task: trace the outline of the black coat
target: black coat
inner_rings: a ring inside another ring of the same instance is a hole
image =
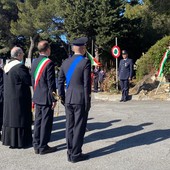
[[[3,71],[0,67],[0,103],[4,102],[3,101]]]
[[[14,60],[5,65],[4,70],[4,109],[3,122],[3,126],[8,127],[18,128],[19,127],[28,127],[30,126],[32,122],[31,105],[31,93],[30,89],[31,83],[31,76],[30,76],[28,68],[27,68],[17,60]]]
[[[37,86],[35,90],[34,89],[33,101],[35,104],[44,105],[51,105],[53,104],[51,103],[56,101],[51,93],[56,92],[56,88],[55,75],[54,63],[51,61],[50,61],[45,68],[42,73],[42,75]],[[34,87],[35,81],[34,74],[37,67],[40,62],[45,56],[41,55],[38,58],[33,61],[31,69],[32,82],[32,86]]]
[[[2,122],[3,116],[3,71],[0,67],[0,132],[1,130],[2,124],[3,120]]]
[[[90,60],[83,58],[77,65],[72,76],[69,86],[65,95],[65,88],[64,83],[65,85],[66,76],[67,72],[70,67],[71,64],[75,59],[79,55],[73,55],[73,57],[66,59],[63,63],[60,69],[59,77],[58,82],[58,92],[59,94],[65,102],[65,103],[70,104],[85,104],[86,107],[88,107],[91,101],[91,96],[90,98],[91,90],[91,65]]]

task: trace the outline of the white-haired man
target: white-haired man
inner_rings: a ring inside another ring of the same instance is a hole
[[[11,60],[5,65],[4,70],[4,108],[3,121],[2,140],[2,144],[10,147],[11,148],[22,148],[30,146],[32,143],[32,137],[31,126],[32,122],[31,103],[31,93],[30,89],[31,83],[31,76],[30,76],[28,68],[23,65],[22,62],[24,54],[22,49],[19,47],[14,47],[11,51]]]

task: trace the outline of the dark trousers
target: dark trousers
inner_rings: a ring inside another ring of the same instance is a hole
[[[103,88],[103,81],[99,81],[100,87],[100,91],[103,92],[104,91]]]
[[[2,130],[3,116],[3,102],[0,102],[0,132]]]
[[[120,99],[124,100],[128,100],[129,88],[129,80],[127,79],[125,80],[120,80],[120,84],[122,92],[122,98]]]
[[[80,156],[80,155],[82,152],[82,148],[84,136],[86,128],[87,122],[88,113],[85,113],[85,106],[83,105],[77,105],[65,104],[66,116],[66,135],[67,147],[68,151],[67,152],[69,157],[73,160]]]
[[[94,91],[97,92],[98,92],[98,78],[94,78]]]
[[[51,106],[47,106],[37,105],[36,103],[35,109],[35,113],[34,130],[33,145],[34,149],[39,149],[40,152],[44,150],[47,146],[47,145],[50,140],[52,128],[53,120],[53,112],[54,112],[51,108]]]

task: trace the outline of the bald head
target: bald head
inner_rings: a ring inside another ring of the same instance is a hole
[[[42,40],[44,41],[40,41],[38,44],[38,46],[37,46],[40,53],[42,52],[46,52],[50,47],[49,43],[47,42],[49,41]]]
[[[16,59],[22,60],[23,58],[23,54],[24,56],[23,50],[19,47],[13,47],[11,50],[11,57],[14,58],[18,58]]]
[[[42,40],[44,41],[41,41],[39,42],[37,47],[40,54],[41,55],[43,55],[50,56],[51,52],[50,46],[48,42],[49,41]]]

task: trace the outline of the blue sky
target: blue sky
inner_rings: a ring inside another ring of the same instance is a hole
[[[142,1],[144,0],[139,0],[140,3],[144,2]],[[127,2],[130,2],[132,0],[127,0]]]
[[[63,34],[59,37],[63,40],[61,41],[65,41],[63,42],[68,43],[66,36]]]

